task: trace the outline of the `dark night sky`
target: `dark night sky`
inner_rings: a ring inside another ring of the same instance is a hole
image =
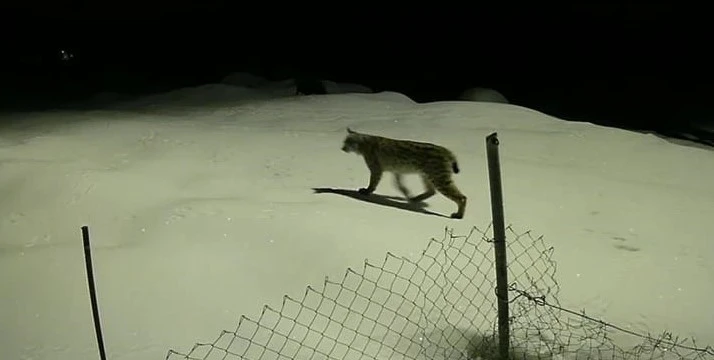
[[[468,6],[439,8],[437,4],[406,7],[390,4],[324,8],[281,8],[278,3],[249,7],[236,2],[231,5],[216,1],[128,1],[95,2],[74,6],[66,2],[37,1],[1,5],[0,22],[6,52],[13,54],[2,58],[14,81],[6,82],[6,90],[26,81],[37,70],[27,62],[39,53],[52,55],[56,48],[71,47],[79,56],[74,69],[60,69],[64,78],[82,84],[87,91],[132,90],[188,85],[216,81],[232,71],[249,70],[274,77],[304,74],[337,80],[365,83],[376,88],[402,91],[421,101],[452,98],[467,86],[495,87],[516,103],[572,119],[608,118],[631,122],[633,126],[650,123],[655,116],[660,124],[682,123],[693,109],[707,111],[712,86],[711,24],[705,4],[693,9],[677,2],[589,4],[541,4],[469,2]],[[136,84],[118,84],[112,73],[135,79]],[[57,64],[44,62],[41,68],[51,73]]]

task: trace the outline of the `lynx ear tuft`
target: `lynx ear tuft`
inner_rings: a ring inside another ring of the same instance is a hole
[[[356,132],[351,129],[352,128],[347,127],[347,132],[351,134],[353,134]]]

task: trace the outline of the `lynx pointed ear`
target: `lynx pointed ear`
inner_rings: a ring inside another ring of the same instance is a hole
[[[354,134],[355,133],[351,128],[347,127],[347,132],[351,134]]]

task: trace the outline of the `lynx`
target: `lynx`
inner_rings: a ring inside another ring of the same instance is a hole
[[[437,191],[456,203],[458,207],[457,211],[450,216],[457,219],[463,218],[466,206],[467,197],[461,193],[452,180],[452,173],[459,173],[460,170],[455,156],[450,150],[435,144],[405,140],[401,140],[360,133],[347,128],[348,133],[344,140],[342,151],[349,153],[355,153],[363,157],[370,172],[368,187],[358,189],[360,194],[367,195],[373,193],[381,180],[384,170],[393,173],[396,187],[411,202],[420,202],[433,196]],[[419,174],[425,187],[425,192],[412,197],[403,183],[404,174]]]

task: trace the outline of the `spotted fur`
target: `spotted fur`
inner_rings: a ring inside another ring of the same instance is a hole
[[[410,202],[420,202],[429,198],[439,192],[457,204],[457,211],[450,216],[459,219],[463,218],[466,206],[467,197],[461,193],[452,180],[452,174],[459,173],[460,169],[455,155],[449,150],[441,146],[429,143],[394,139],[360,133],[349,129],[343,143],[342,150],[349,153],[355,153],[363,157],[370,172],[369,185],[365,188],[358,189],[360,193],[365,195],[373,193],[378,185],[385,171],[393,173],[396,186]],[[425,192],[416,196],[411,196],[408,190],[403,184],[402,177],[406,174],[419,174],[425,187]]]

